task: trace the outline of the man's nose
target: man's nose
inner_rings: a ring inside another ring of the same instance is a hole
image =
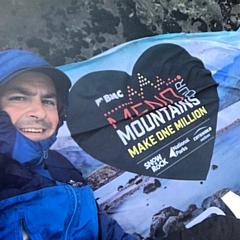
[[[41,100],[36,100],[32,101],[29,107],[28,113],[28,117],[33,118],[39,120],[44,119],[46,116],[46,110],[45,110]]]

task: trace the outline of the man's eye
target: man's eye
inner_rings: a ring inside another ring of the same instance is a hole
[[[12,101],[22,101],[26,100],[26,98],[22,96],[13,96],[12,98],[11,96],[9,100]]]
[[[54,106],[56,105],[56,102],[53,100],[43,100],[43,102],[42,100],[43,104]]]

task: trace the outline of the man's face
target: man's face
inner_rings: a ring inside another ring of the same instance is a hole
[[[38,141],[43,140],[53,135],[57,127],[59,121],[57,107],[57,96],[55,87],[51,79],[46,75],[42,73],[38,72],[29,71],[21,74],[17,76],[13,79],[4,85],[0,89],[0,106],[1,110],[6,111],[10,117],[13,124],[24,136],[34,141]]]

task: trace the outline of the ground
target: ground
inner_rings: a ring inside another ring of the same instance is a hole
[[[55,66],[58,66],[79,61],[85,60],[106,50],[122,43],[136,39],[160,34],[186,32],[186,33],[224,31],[235,31],[239,28],[240,22],[240,0],[126,0],[40,0],[36,1],[28,0],[2,0],[0,11],[1,16],[0,29],[0,49],[16,48],[33,51],[43,57]]]

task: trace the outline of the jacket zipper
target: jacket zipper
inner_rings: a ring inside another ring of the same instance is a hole
[[[24,240],[31,240],[31,239],[27,230],[26,225],[24,219],[21,219],[21,224],[20,222],[21,226],[21,230],[22,238]]]
[[[68,187],[71,191],[74,197],[74,208],[73,213],[70,220],[68,225],[66,229],[65,237],[64,239],[68,240],[68,233],[71,225],[76,213],[77,209],[77,196],[75,192],[73,187],[69,185],[66,185],[66,187]]]
[[[47,170],[48,168],[46,162],[47,157],[48,159],[48,151],[44,149],[43,150],[43,162],[44,170]]]
[[[48,157],[48,150],[43,149],[43,159],[47,159]]]

